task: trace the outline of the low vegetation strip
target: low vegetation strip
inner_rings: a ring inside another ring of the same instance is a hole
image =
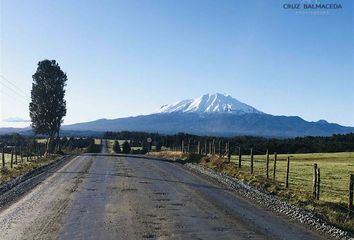
[[[199,156],[199,160],[194,153],[193,158],[199,165],[239,180],[240,181],[275,196],[279,197],[287,202],[295,205],[313,213],[319,218],[353,234],[354,232],[354,221],[353,217],[348,217],[348,196],[349,174],[353,172],[353,153],[320,153],[316,154],[307,154],[277,155],[275,178],[273,179],[274,156],[270,155],[269,158],[268,179],[266,175],[266,155],[254,155],[253,166],[253,174],[251,174],[251,157],[242,155],[241,168],[239,168],[238,156],[232,156],[230,162],[215,155]],[[313,181],[313,165],[316,161],[321,170],[321,184],[319,200],[313,198],[313,193],[312,189]],[[169,158],[170,154],[176,159],[180,158],[189,159],[188,153],[176,152],[171,153],[167,152],[152,153],[157,157]],[[289,187],[285,186],[286,175],[287,157],[290,156]]]
[[[13,164],[11,168],[11,154],[4,154],[5,167],[1,169],[0,174],[0,184],[15,178],[19,176],[23,175],[32,170],[49,164],[51,162],[60,157],[59,155],[51,154],[53,155],[43,156],[38,156],[32,157],[27,160],[26,156],[21,158],[21,156],[20,155],[14,156],[12,156],[13,159],[17,158],[18,160],[17,161],[13,161]]]
[[[189,153],[183,153],[176,151],[163,151],[159,152],[149,152],[144,156],[154,157],[156,158],[169,160],[174,162],[185,163],[194,162],[198,162],[201,158],[201,156],[197,154]]]
[[[146,154],[148,156],[155,157],[172,160],[174,161],[179,160],[185,160],[189,159],[190,155],[191,154],[186,153],[182,153],[177,151],[162,151],[160,152],[150,152]]]

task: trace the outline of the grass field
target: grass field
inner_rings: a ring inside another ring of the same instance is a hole
[[[199,163],[239,179],[249,184],[260,188],[282,198],[287,201],[300,206],[308,210],[312,211],[320,217],[333,224],[341,228],[354,233],[354,219],[347,219],[348,207],[347,209],[349,190],[349,178],[350,174],[354,173],[354,152],[345,152],[343,153],[321,153],[299,154],[278,154],[277,158],[276,177],[274,182],[273,178],[273,173],[274,155],[270,155],[269,168],[269,179],[266,178],[266,155],[254,155],[254,174],[250,174],[250,161],[251,157],[248,155],[242,155],[242,165],[240,170],[238,167],[238,156],[232,156],[230,164],[224,161],[227,159],[219,159],[216,157],[204,157]],[[320,199],[317,201],[312,198],[313,164],[317,163],[321,172]],[[289,188],[285,188],[286,168],[288,155],[290,157]]]
[[[4,154],[5,158],[5,164],[6,166],[10,166],[11,158],[11,154],[6,153]],[[21,158],[20,155],[17,155],[17,158],[19,164],[21,162]],[[13,162],[15,165],[15,159],[16,155],[14,155],[13,158]],[[24,159],[25,160],[26,160],[25,156]]]
[[[277,154],[276,179],[281,185],[285,185],[287,157],[290,156],[289,188],[307,194],[311,194],[312,190],[313,172],[313,166],[316,162],[321,172],[321,182],[320,199],[324,201],[328,201],[336,203],[341,202],[346,204],[348,197],[349,175],[354,172],[354,152],[344,152],[342,153],[321,153],[299,154]],[[254,155],[254,174],[266,176],[266,155]],[[241,170],[246,172],[250,171],[250,155],[242,156],[242,165]],[[270,155],[269,168],[269,174],[270,178],[273,178],[274,155]],[[231,161],[237,163],[238,161],[238,156],[232,156]]]
[[[40,138],[36,139],[37,144],[38,143],[41,143],[46,144],[47,143],[47,139],[43,138]]]

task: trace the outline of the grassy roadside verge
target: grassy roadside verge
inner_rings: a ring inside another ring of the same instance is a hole
[[[60,155],[56,155],[55,154],[45,157],[39,157],[38,159],[34,159],[30,161],[18,162],[18,164],[14,164],[13,168],[10,168],[8,163],[6,160],[7,166],[5,169],[1,169],[0,174],[0,184],[1,184],[12,179],[25,174],[30,171],[39,167],[46,165],[60,157]]]
[[[186,153],[179,152],[175,151],[163,151],[159,152],[148,152],[146,155],[150,156],[155,157],[172,160],[174,161],[179,160],[188,160],[190,156],[190,154]]]
[[[193,153],[191,156],[187,153],[175,152],[154,152],[148,154],[151,156],[174,160],[178,159],[189,160],[193,159],[198,164],[223,173],[229,176],[234,177],[252,186],[279,197],[284,200],[314,213],[320,218],[344,230],[354,233],[354,218],[348,220],[345,202],[339,201],[335,201],[327,197],[319,201],[313,200],[310,191],[303,191],[302,186],[294,184],[291,188],[285,188],[282,181],[268,179],[263,175],[258,173],[250,174],[247,168],[238,169],[237,162],[226,162],[225,159],[221,159],[215,156],[197,156]]]
[[[191,161],[194,162],[198,162],[201,160],[201,156],[197,154],[184,153],[176,151],[162,151],[160,152],[149,152],[145,155],[149,156],[154,157],[171,160],[174,161],[178,161],[176,160],[189,162]]]

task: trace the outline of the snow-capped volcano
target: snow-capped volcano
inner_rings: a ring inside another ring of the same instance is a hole
[[[234,136],[238,135],[253,136],[278,137],[319,136],[329,136],[333,134],[343,134],[354,132],[354,128],[341,126],[337,124],[328,123],[324,121],[316,122],[309,122],[297,116],[276,116],[264,113],[227,95],[217,93],[215,94],[207,94],[194,99],[189,99],[181,101],[171,105],[164,105],[157,111],[151,114],[131,117],[112,119],[102,119],[89,122],[63,126],[63,130],[70,131],[95,131],[99,132],[114,131],[135,131],[168,134],[186,133],[199,135],[222,136]]]
[[[263,114],[262,112],[246,104],[241,102],[234,98],[229,95],[220,94],[219,92],[215,94],[206,94],[201,96],[194,99],[188,99],[169,105],[164,105],[159,109],[158,113],[220,113],[241,114],[252,113]]]

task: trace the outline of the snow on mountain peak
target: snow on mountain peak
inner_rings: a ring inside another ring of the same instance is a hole
[[[158,113],[225,113],[236,114],[255,113],[262,114],[262,112],[246,104],[241,102],[227,94],[215,93],[217,94],[206,94],[201,96],[194,99],[188,99],[169,105],[164,105],[159,109]]]

